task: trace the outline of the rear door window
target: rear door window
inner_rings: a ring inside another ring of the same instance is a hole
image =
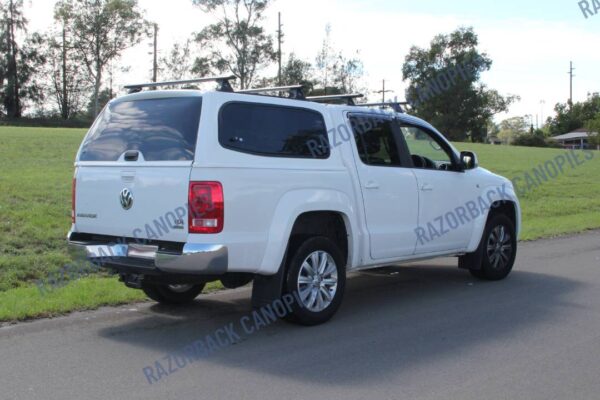
[[[329,150],[326,126],[323,116],[315,111],[301,108],[277,106],[252,103],[233,102],[223,106],[220,113],[219,126],[219,141],[223,147],[237,151],[260,155],[279,157],[308,158],[329,158]],[[323,145],[324,150],[316,156],[309,145],[315,142]]]
[[[194,156],[201,112],[202,97],[174,97],[168,98],[126,101],[110,104],[98,118],[84,142],[80,155],[80,161],[117,161],[124,152],[131,151],[139,151],[146,161],[192,161]]]
[[[358,153],[363,163],[370,166],[389,167],[399,167],[406,166],[396,140],[396,135],[393,120],[375,116],[366,116],[350,115],[350,121],[354,134]]]

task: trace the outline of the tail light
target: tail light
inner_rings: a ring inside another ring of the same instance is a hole
[[[189,227],[189,233],[198,234],[216,234],[222,232],[224,227],[224,202],[223,189],[221,183],[217,182],[191,182],[189,189],[188,219]]]
[[[71,219],[73,224],[75,224],[76,220],[76,181],[75,177],[72,181],[72,202]]]

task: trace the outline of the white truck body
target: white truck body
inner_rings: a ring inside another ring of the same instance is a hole
[[[135,93],[112,101],[106,109],[138,101],[201,98],[201,110],[192,160],[147,160],[141,151],[135,161],[126,161],[126,153],[111,161],[82,160],[82,152],[94,131],[93,126],[77,156],[75,166],[74,221],[70,235],[71,246],[90,259],[107,255],[119,258],[117,264],[123,267],[133,260],[132,266],[157,269],[166,274],[220,274],[243,273],[265,276],[276,275],[280,270],[296,223],[302,215],[315,212],[335,213],[343,219],[347,238],[346,271],[358,271],[407,261],[445,256],[459,256],[475,252],[481,241],[491,207],[477,218],[469,218],[456,226],[448,215],[481,198],[496,204],[509,204],[515,212],[512,218],[518,235],[521,224],[521,213],[517,197],[510,181],[479,167],[457,170],[417,168],[413,165],[391,166],[368,165],[361,160],[349,116],[390,119],[398,123],[422,128],[437,136],[440,145],[452,153],[451,159],[460,160],[462,155],[430,124],[409,115],[346,105],[331,105],[285,98],[221,92],[177,91],[170,90]],[[270,156],[237,151],[223,146],[218,137],[224,105],[245,104],[308,110],[323,116],[329,142],[329,156],[299,158]],[[224,214],[222,231],[212,234],[197,234],[189,232],[188,206],[190,182],[219,182],[222,186]],[[418,227],[423,227],[432,240],[424,240],[416,234]],[[427,225],[433,224],[441,237],[431,238]],[[123,191],[133,199],[129,209],[123,205]],[[124,238],[120,243],[102,243],[104,238]]]

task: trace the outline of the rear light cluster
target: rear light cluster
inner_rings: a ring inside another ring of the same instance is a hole
[[[189,233],[196,234],[213,234],[222,233],[224,226],[224,202],[223,189],[221,183],[217,182],[191,182],[189,189],[188,220]]]
[[[71,219],[73,224],[77,223],[76,222],[76,181],[75,177],[72,181],[72,202]]]

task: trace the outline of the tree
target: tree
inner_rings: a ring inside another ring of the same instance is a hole
[[[10,118],[20,118],[23,112],[25,99],[36,101],[40,98],[41,94],[35,81],[35,73],[43,63],[44,59],[40,53],[40,48],[43,42],[42,37],[38,34],[27,36],[22,46],[18,43],[17,39],[26,33],[27,21],[22,12],[23,0],[8,0],[0,4],[0,54],[0,98],[6,111],[6,116]]]
[[[293,53],[291,53],[286,63],[282,68],[282,85],[291,85],[300,84],[305,87],[306,93],[311,93],[316,83],[316,82],[312,72],[312,65],[308,62],[301,60]]]
[[[169,53],[167,57],[161,57],[159,61],[159,69],[166,80],[170,81],[173,80],[180,80],[189,79],[193,68],[193,59],[191,53],[191,41],[189,40],[182,43],[175,43]]]
[[[587,100],[583,102],[578,102],[572,105],[572,106],[567,103],[558,103],[555,107],[556,117],[548,119],[548,127],[551,135],[554,136],[568,133],[584,127],[588,121],[595,119],[596,115],[600,113],[600,94],[594,94],[589,96]]]
[[[45,55],[47,62],[46,70],[47,82],[47,90],[60,113],[61,118],[65,120],[72,118],[81,110],[83,100],[85,96],[89,91],[89,81],[84,69],[80,65],[80,60],[74,45],[73,33],[69,31],[70,27],[68,21],[64,19],[57,8],[55,15],[55,21],[60,27],[56,30],[51,31],[50,36],[47,40],[47,44]]]
[[[475,142],[483,142],[487,135],[487,126],[495,114],[507,111],[510,104],[517,100],[517,96],[502,97],[496,90],[488,89],[486,85],[480,82],[481,74],[491,69],[492,61],[487,55],[478,50],[478,37],[472,28],[461,28],[447,35],[438,35],[432,41],[429,48],[425,49],[413,46],[406,57],[403,69],[403,80],[411,80],[405,97],[412,103],[416,115],[428,120],[439,128],[452,140],[463,141],[468,138]]]
[[[591,134],[588,140],[590,145],[594,147],[600,151],[600,111],[594,118],[586,122],[586,130]]]
[[[505,120],[500,123],[499,128],[498,137],[502,140],[508,144],[510,144],[517,138],[523,135],[527,134],[530,126],[527,120],[529,118],[527,115],[523,117],[513,117]]]
[[[193,0],[193,4],[199,6],[203,11],[215,16],[217,22],[208,26],[195,35],[195,39],[204,51],[202,55],[195,60],[194,72],[200,75],[229,72],[233,74],[239,78],[239,85],[242,90],[250,87],[257,76],[258,72],[276,60],[276,53],[273,46],[272,38],[267,35],[261,24],[264,12],[270,3],[270,0]]]
[[[359,82],[364,74],[364,67],[363,63],[358,56],[354,58],[347,58],[342,53],[338,54],[336,62],[333,69],[333,84],[340,89],[342,93],[353,93],[359,91]]]
[[[548,141],[541,130],[538,129],[537,131],[528,132],[522,135],[516,137],[512,144],[516,146],[537,147],[548,147],[549,145]]]
[[[358,56],[353,58],[347,57],[341,52],[334,49],[331,39],[331,26],[328,24],[325,29],[326,35],[321,48],[316,58],[316,63],[318,74],[318,80],[321,85],[321,90],[315,90],[314,94],[325,95],[331,95],[349,93],[357,91],[359,82],[364,74],[364,67],[362,62]]]
[[[318,76],[319,82],[324,90],[324,94],[327,94],[330,83],[330,77],[332,73],[333,65],[335,62],[335,57],[331,42],[331,25],[327,24],[325,28],[325,38],[323,41],[321,49],[316,58],[316,64],[318,72]]]
[[[98,115],[95,110],[97,105],[101,109],[107,105],[109,101],[113,99],[114,95],[109,87],[104,89],[100,91],[97,100],[93,94],[89,100],[87,106],[87,114],[86,112],[88,118],[93,119]]]
[[[57,5],[57,16],[68,24],[69,29],[73,34],[73,45],[86,68],[93,86],[94,115],[98,114],[100,108],[99,99],[104,71],[110,62],[120,57],[123,51],[141,42],[142,38],[148,34],[148,23],[144,18],[138,6],[137,0],[62,0]]]

